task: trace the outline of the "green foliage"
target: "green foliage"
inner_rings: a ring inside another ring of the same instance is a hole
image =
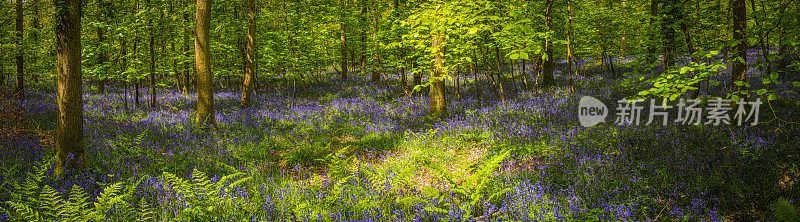
[[[485,204],[497,204],[506,192],[510,191],[512,188],[504,188],[497,190],[492,190],[493,176],[494,172],[510,154],[508,148],[500,151],[495,155],[482,162],[482,164],[478,166],[474,173],[466,175],[455,175],[449,171],[439,166],[430,164],[427,166],[443,175],[451,188],[457,195],[445,197],[446,193],[441,193],[443,199],[450,199],[454,200],[452,207],[459,207],[466,212],[466,215],[477,216],[482,216]],[[445,209],[429,208],[435,211],[440,211]]]
[[[688,65],[679,69],[669,69],[656,78],[643,81],[648,85],[652,84],[653,87],[646,90],[640,91],[634,99],[640,99],[645,96],[651,95],[665,98],[670,100],[674,100],[692,90],[697,90],[700,84],[706,82],[710,84],[719,84],[708,77],[717,75],[720,71],[726,67],[719,59],[712,62],[706,62],[700,63],[692,62]],[[718,51],[702,52],[696,52],[695,56],[702,56],[708,60],[719,53]],[[639,81],[644,80],[644,77],[637,77]]]
[[[788,200],[784,198],[780,198],[770,206],[773,208],[773,215],[778,221],[785,222],[796,222],[800,221],[800,214],[795,208]]]
[[[194,168],[192,175],[192,179],[188,181],[168,172],[163,172],[163,176],[172,188],[180,195],[184,195],[187,206],[185,209],[179,209],[177,219],[181,221],[208,220],[220,220],[224,217],[225,208],[229,207],[233,200],[223,197],[222,194],[226,194],[234,187],[239,186],[248,181],[251,177],[246,177],[239,179],[235,179],[244,175],[241,171],[225,176],[214,182],[210,181],[204,173]]]

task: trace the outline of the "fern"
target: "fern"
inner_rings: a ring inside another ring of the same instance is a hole
[[[778,221],[789,222],[800,222],[800,216],[794,206],[786,199],[780,198],[779,200],[772,204],[773,214]]]
[[[497,199],[511,189],[507,188],[496,192],[490,193],[488,191],[488,186],[493,180],[492,175],[497,168],[510,154],[510,150],[504,149],[494,156],[490,158],[483,164],[479,166],[477,172],[469,176],[465,176],[463,182],[459,184],[454,183],[454,176],[452,173],[433,164],[428,164],[427,166],[437,172],[444,176],[446,180],[450,183],[452,188],[451,190],[461,195],[461,199],[463,199],[468,203],[463,210],[469,215],[477,216],[478,214],[482,213],[483,206],[481,200],[484,200],[483,197],[488,194],[489,198],[487,200],[491,201]]]
[[[42,190],[39,196],[39,200],[41,201],[42,205],[39,206],[39,210],[46,219],[53,220],[56,218],[61,218],[65,214],[63,202],[58,192],[48,185],[45,185]]]
[[[152,215],[154,214],[152,209],[149,205],[145,200],[145,198],[141,198],[140,200],[138,209],[136,213],[137,218],[135,219],[138,221],[154,221],[154,219]]]
[[[11,201],[7,201],[6,203],[11,211],[8,212],[11,219],[17,219],[20,221],[44,221],[44,220],[37,210],[23,203],[15,202]]]
[[[163,172],[164,177],[177,193],[184,195],[185,199],[190,207],[183,209],[178,215],[180,219],[195,220],[200,219],[204,220],[215,219],[219,219],[220,208],[217,207],[230,201],[221,197],[221,195],[229,192],[230,188],[238,186],[250,179],[250,177],[246,177],[235,181],[228,185],[228,181],[230,181],[237,177],[244,175],[244,173],[238,172],[223,177],[213,185],[206,175],[200,171],[194,168],[191,183],[168,172]]]
[[[88,198],[86,194],[81,187],[77,185],[73,185],[71,189],[70,194],[69,200],[65,204],[65,211],[70,221],[86,221],[89,219],[84,217],[84,210],[88,210],[89,205]]]

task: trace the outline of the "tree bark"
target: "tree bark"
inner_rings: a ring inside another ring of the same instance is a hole
[[[747,94],[738,92],[742,90],[746,90],[745,86],[736,85],[735,82],[740,81],[746,81],[746,67],[747,49],[748,45],[745,34],[746,34],[746,9],[745,0],[731,0],[732,14],[733,14],[732,31],[733,40],[735,43],[735,54],[736,58],[733,59],[732,64],[732,74],[731,72],[733,94],[738,96],[743,99],[744,99]]]
[[[55,171],[56,176],[64,175],[65,171],[79,167],[84,154],[83,141],[83,115],[81,57],[81,44],[80,40],[81,30],[81,0],[54,0],[56,11],[56,25],[55,23],[58,81],[58,87],[57,102],[59,111],[56,138],[57,161]]]
[[[431,41],[431,47],[435,49],[435,57],[434,72],[431,73],[432,83],[430,87],[429,100],[429,115],[434,119],[438,119],[447,117],[445,92],[445,88],[444,81],[439,79],[443,74],[443,69],[442,71],[444,65],[442,57],[443,52],[442,51],[441,42],[444,40],[438,35],[434,35]]]
[[[24,60],[25,44],[23,40],[24,29],[23,24],[24,19],[23,14],[23,0],[16,0],[16,43],[17,47],[16,62],[16,82],[17,92],[20,99],[24,98]]]
[[[341,59],[340,64],[341,68],[340,79],[347,79],[348,75],[347,47],[346,32],[346,22],[344,14],[344,10],[340,10],[340,22],[341,34],[340,39],[341,43]],[[342,8],[346,7],[346,3],[345,0],[341,0],[340,3]]]
[[[659,0],[650,0],[650,12],[649,27],[650,33],[648,45],[647,64],[653,64],[657,60],[658,42],[659,39],[657,33],[658,20],[659,10]]]
[[[251,85],[256,75],[256,64],[255,60],[256,56],[255,51],[255,33],[256,29],[255,18],[255,0],[247,0],[248,14],[247,36],[246,51],[246,57],[245,64],[246,68],[243,86],[242,99],[242,106],[246,107],[250,105],[251,101],[250,95],[252,91]]]
[[[197,78],[197,111],[196,122],[201,125],[215,124],[213,93],[213,79],[210,61],[211,57],[210,52],[209,31],[211,15],[210,16],[212,0],[197,0],[196,7],[195,49]]]
[[[377,7],[373,5],[372,9],[373,11],[372,23],[372,27],[373,49],[373,65],[371,75],[371,81],[376,82],[380,81],[381,77],[378,68],[380,64],[379,58],[378,45],[379,45],[377,35],[378,30],[377,29],[377,19],[379,15],[378,12],[379,12]],[[371,4],[375,4],[374,2]]]
[[[156,35],[154,27],[152,20],[153,15],[148,15],[148,24],[150,32],[149,41],[150,66],[150,108],[155,109],[157,104],[156,95],[155,77],[156,73],[156,58],[154,49],[155,41],[155,35]],[[153,6],[149,0],[147,0],[148,10],[152,10]]]
[[[184,54],[188,58],[191,48],[189,38],[191,34],[191,26],[189,25],[190,21],[190,14],[182,11],[184,17],[184,21],[186,25],[184,31],[184,47],[185,45]],[[187,96],[190,89],[191,81],[191,74],[190,76],[191,70],[190,65],[188,61],[184,61],[184,79],[183,77],[184,82],[182,92],[182,93]],[[189,5],[188,0],[185,6],[188,7]]]
[[[31,38],[34,44],[39,44],[39,39],[40,23],[39,16],[40,18],[39,11],[39,0],[34,0],[32,4],[33,9],[32,28],[34,30],[31,34]],[[33,73],[31,73],[32,80],[33,78],[34,83],[38,83],[39,81],[39,75],[38,70]],[[38,64],[36,56],[35,56],[31,58],[33,64]]]
[[[541,85],[546,87],[552,85],[554,81],[553,70],[554,72],[554,64],[552,56],[552,42],[549,36],[545,43],[545,53],[547,56],[547,60],[543,61],[544,62],[543,66],[543,70],[541,82]],[[552,29],[552,25],[553,21],[552,16],[552,10],[553,0],[546,0],[546,11],[545,15],[546,19],[546,25],[548,29]]]

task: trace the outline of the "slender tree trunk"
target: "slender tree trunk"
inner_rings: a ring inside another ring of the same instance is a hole
[[[341,69],[340,78],[344,80],[348,78],[348,59],[347,50],[346,27],[346,19],[345,21],[344,11],[340,11],[340,48],[341,58],[340,63]],[[346,7],[346,0],[341,0],[340,3],[342,8]]]
[[[16,0],[16,43],[17,47],[16,64],[16,78],[17,92],[20,99],[24,99],[24,60],[25,44],[23,41],[23,36],[24,30],[23,23],[24,19],[23,14],[23,0]]]
[[[215,124],[213,93],[213,79],[210,60],[211,58],[209,40],[209,31],[211,15],[210,16],[212,0],[197,0],[196,7],[196,31],[195,46],[197,78],[197,111],[196,122],[200,125]]]
[[[150,65],[150,108],[155,109],[157,104],[156,95],[155,77],[156,73],[156,58],[154,49],[155,41],[155,35],[156,35],[153,23],[152,22],[152,15],[150,15],[148,19],[148,25],[150,30],[149,43]],[[151,4],[150,0],[147,0],[148,10],[152,10],[153,6]]]
[[[191,46],[189,38],[191,34],[190,15],[184,11],[182,11],[184,18],[185,25],[184,32],[184,56],[189,57],[191,52]],[[190,62],[186,61],[184,63],[184,76],[183,80],[184,82],[182,91],[183,95],[188,95],[190,88],[191,82],[191,73]],[[186,8],[190,4],[186,1]]]
[[[547,56],[547,60],[544,61],[541,85],[546,87],[552,85],[554,82],[554,78],[553,74],[554,68],[554,64],[552,55],[552,42],[549,36],[545,43],[545,53]],[[553,21],[552,16],[552,10],[553,0],[546,0],[546,11],[545,15],[546,19],[546,25],[548,29],[552,29],[552,25]]]
[[[571,92],[573,93],[575,92],[574,87],[574,77],[572,71],[572,52],[571,47],[572,21],[571,8],[571,4],[570,0],[567,0],[568,24],[566,33],[567,47],[567,74],[569,77],[569,83]]]
[[[378,48],[379,42],[378,44],[377,31],[378,33],[377,27],[378,9],[377,7],[373,5],[372,10],[373,10],[372,23],[373,53],[372,51],[373,57],[373,65],[371,75],[371,82],[377,82],[381,80],[380,72],[377,67],[380,65]],[[374,2],[370,4],[375,4]]]
[[[421,77],[421,72],[414,72],[413,75],[413,82],[414,86],[419,85],[421,85],[421,81],[422,75]],[[417,67],[416,66],[417,62],[415,61],[418,59],[414,59],[411,64],[412,64],[412,70]]]
[[[658,41],[659,41],[657,29],[658,24],[659,8],[658,3],[659,5],[659,0],[650,0],[650,11],[649,26],[650,34],[649,36],[647,61],[648,64],[652,64],[656,62],[657,58]]]
[[[733,19],[732,28],[733,41],[736,42],[735,47],[735,56],[739,58],[733,58],[732,65],[732,74],[731,72],[733,94],[737,95],[741,98],[745,98],[747,94],[743,93],[738,93],[742,90],[746,90],[745,86],[736,85],[735,82],[740,81],[746,81],[746,66],[747,50],[748,44],[746,38],[746,21],[747,23],[745,0],[731,0],[732,14]]]
[[[122,71],[123,73],[127,72],[128,66],[127,51],[127,47],[126,45],[127,41],[127,35],[121,39],[121,54],[123,55],[122,60]],[[123,104],[125,109],[128,110],[127,92],[128,74],[124,74],[125,78],[125,80],[123,83]]]
[[[54,0],[56,11],[56,25],[55,23],[58,81],[58,89],[57,100],[59,113],[58,118],[56,141],[57,158],[55,172],[56,176],[60,176],[70,169],[79,167],[84,154],[83,141],[83,115],[81,59],[81,44],[80,40],[81,30],[81,0]]]
[[[248,14],[247,36],[246,51],[246,58],[245,62],[246,66],[244,81],[243,85],[242,100],[242,106],[245,107],[249,106],[251,102],[250,94],[252,93],[252,89],[251,85],[256,75],[256,64],[255,57],[256,59],[255,48],[255,34],[256,30],[255,23],[255,0],[247,0]]]
[[[32,41],[34,45],[38,45],[39,43],[40,21],[39,16],[40,18],[39,11],[39,0],[33,0],[32,5],[33,10],[32,23],[32,29],[34,30],[31,34]],[[39,74],[37,68],[31,75],[34,83],[39,83]],[[36,56],[30,58],[34,61],[30,61],[35,65],[38,64],[38,60]]]
[[[502,77],[503,73],[502,72],[501,57],[499,51],[499,47],[495,46],[495,50],[496,68],[497,68],[496,75],[497,82],[498,84],[499,94],[501,98],[501,103],[505,103],[504,91],[502,83],[503,79]]]
[[[447,116],[445,92],[445,86],[444,81],[439,79],[443,74],[443,70],[444,63],[442,58],[443,54],[441,44],[443,38],[438,35],[434,35],[431,41],[431,47],[435,49],[435,59],[434,70],[431,75],[432,81],[432,85],[430,86],[429,101],[429,113],[433,119],[438,119],[443,118]]]

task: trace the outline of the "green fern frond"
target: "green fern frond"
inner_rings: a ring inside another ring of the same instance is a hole
[[[153,215],[153,210],[145,200],[145,198],[141,198],[139,202],[139,206],[137,211],[136,213],[137,217],[137,221],[152,221],[155,219],[151,216]]]
[[[33,208],[28,205],[21,203],[10,201],[5,202],[12,211],[8,213],[11,218],[16,218],[20,221],[44,221],[41,215]]]
[[[784,198],[780,198],[779,200],[772,204],[773,214],[778,221],[789,222],[800,222],[800,216],[795,208],[788,200]]]
[[[54,189],[48,185],[45,185],[42,189],[39,199],[42,204],[39,207],[40,212],[42,212],[43,216],[51,220],[55,218],[59,218],[65,214],[63,202],[59,193]]]
[[[192,184],[195,188],[194,192],[195,192],[199,195],[215,196],[217,191],[218,190],[215,190],[211,189],[211,184],[209,180],[205,174],[201,171],[200,171],[195,168],[192,173],[192,178],[193,182]]]
[[[108,211],[114,206],[118,204],[127,204],[124,200],[126,198],[126,194],[120,194],[122,186],[122,182],[118,182],[109,186],[107,186],[97,199],[97,200],[94,204],[95,209],[92,215],[95,219],[99,219],[103,218],[107,211]]]
[[[71,189],[70,194],[69,200],[65,204],[65,211],[70,221],[85,221],[88,219],[84,217],[84,210],[88,210],[89,203],[87,195],[79,185],[73,185]]]
[[[195,198],[195,192],[193,192],[193,186],[181,178],[171,173],[167,172],[163,172],[162,174],[165,179],[172,188],[179,192],[181,192],[185,194],[187,199],[190,199]]]

